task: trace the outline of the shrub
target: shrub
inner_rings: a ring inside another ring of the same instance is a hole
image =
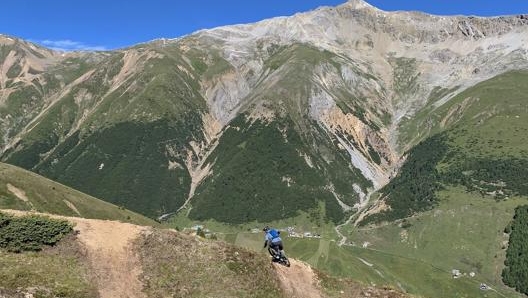
[[[33,251],[37,251],[41,250],[43,245],[53,246],[65,235],[72,231],[72,225],[66,221],[52,219],[40,216],[34,216],[14,217],[0,213],[0,248],[4,248],[11,252]]]

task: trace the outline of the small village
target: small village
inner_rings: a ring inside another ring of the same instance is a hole
[[[452,276],[453,279],[457,279],[463,277],[465,277],[470,276],[468,277],[473,278],[477,275],[476,274],[475,272],[464,273],[466,272],[461,272],[461,271],[457,269],[453,269],[451,272]],[[488,290],[492,290],[491,289],[488,285],[484,283],[480,283],[479,288],[479,289],[484,291]]]
[[[299,231],[297,228],[289,226],[291,227],[279,228],[278,229],[283,237],[302,238],[314,238],[321,239],[321,234],[316,232],[310,231]],[[192,234],[199,235],[205,238],[216,238],[212,235],[219,234],[216,232],[212,232],[211,230],[200,224],[196,224],[191,227],[182,228],[182,232]],[[262,228],[252,228],[249,232],[253,234],[262,233]]]
[[[321,234],[310,231],[299,231],[294,227],[289,226],[291,227],[282,228],[278,228],[279,231],[284,235],[288,237],[299,238],[321,238]],[[259,233],[263,230],[258,228],[253,228],[250,233]],[[286,232],[286,234],[283,233]]]

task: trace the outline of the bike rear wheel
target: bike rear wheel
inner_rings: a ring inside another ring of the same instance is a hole
[[[288,259],[285,257],[283,257],[281,261],[281,263],[287,267],[290,267],[290,263]]]
[[[280,263],[285,266],[288,267],[290,267],[290,263],[287,257],[285,256],[280,256],[278,251],[270,247],[268,247],[268,251],[273,258],[274,261]]]
[[[268,251],[273,258],[274,256],[274,258],[278,256],[278,252],[274,249],[270,247],[268,247]]]

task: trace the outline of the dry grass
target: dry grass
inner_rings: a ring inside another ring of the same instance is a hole
[[[98,296],[95,287],[91,285],[90,270],[86,265],[86,251],[75,239],[75,235],[69,235],[63,239],[54,247],[47,248],[40,252],[15,253],[11,253],[0,250],[0,297],[59,297],[82,298],[93,298]]]
[[[391,288],[386,287],[380,288],[370,286],[366,286],[352,280],[344,278],[338,278],[330,276],[322,272],[315,270],[316,274],[325,293],[325,296],[329,298],[333,297],[348,298],[361,298],[365,297],[374,298],[411,298],[412,296],[400,292]]]
[[[145,235],[136,241],[136,246],[143,268],[141,279],[144,284],[144,291],[148,297],[271,297],[276,298],[284,296],[279,287],[279,282],[269,258],[263,254],[259,254],[240,248],[236,248],[220,241],[209,240],[170,231],[155,231]]]

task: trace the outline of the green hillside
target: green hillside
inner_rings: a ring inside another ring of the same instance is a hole
[[[99,219],[108,219],[147,225],[156,225],[157,223],[152,220],[138,214],[125,209],[100,200],[55,182],[33,173],[11,165],[0,163],[0,209],[30,210],[47,213],[69,216]]]
[[[349,240],[359,246],[368,243],[368,248],[377,251],[430,264],[436,268],[440,268],[448,278],[452,279],[450,274],[453,269],[457,269],[466,274],[463,278],[475,283],[485,283],[497,290],[502,289],[509,293],[507,288],[503,285],[501,275],[504,266],[508,238],[502,233],[513,216],[515,207],[528,202],[527,197],[514,197],[496,202],[477,193],[467,192],[461,187],[447,189],[437,192],[438,200],[437,206],[432,210],[419,213],[411,217],[399,221],[377,225],[347,229]],[[470,272],[476,273],[474,279],[469,276]],[[507,297],[517,297],[510,293]]]
[[[495,226],[495,222],[488,224],[469,240],[462,230],[452,240],[457,246],[459,242],[474,240],[481,236],[486,236],[474,244],[475,249],[480,245],[487,245],[482,253],[481,247],[475,250],[475,257],[469,247],[465,251],[468,259],[463,259],[463,255],[449,247],[444,238],[439,238],[438,226],[443,222],[436,221],[427,223],[428,230],[423,232],[416,226],[417,232],[409,237],[424,235],[417,243],[422,247],[426,245],[426,250],[414,249],[414,242],[408,243],[393,238],[403,230],[396,225],[377,230],[370,229],[351,232],[349,240],[353,241],[353,245],[338,246],[330,234],[322,234],[323,238],[299,238],[284,236],[285,252],[289,257],[305,261],[318,270],[336,278],[345,279],[349,278],[359,283],[393,288],[406,293],[422,297],[523,297],[502,284],[499,272],[492,271],[494,266],[499,266],[504,257],[504,252],[499,245],[493,246],[496,237],[503,241],[502,234],[496,233],[485,235],[486,227]],[[239,232],[225,235],[225,240],[256,251],[262,251],[262,233]],[[489,262],[488,254],[494,263],[485,264],[480,272],[472,267],[471,262]],[[452,277],[452,269],[459,269],[467,275],[457,279]],[[478,288],[482,282],[494,289],[490,291],[483,291]],[[370,245],[366,248],[361,247],[364,241],[370,241]],[[468,274],[475,269],[476,276],[472,279]],[[495,252],[501,255],[494,260]],[[511,212],[511,207],[505,207],[507,212]],[[446,213],[446,221],[452,216]],[[397,234],[392,233],[394,229],[399,229]],[[450,226],[442,231],[448,233]],[[501,222],[508,222],[507,217]]]
[[[350,155],[341,142],[354,146],[358,143],[343,129],[332,131],[311,115],[310,90],[324,90],[335,102],[342,116],[357,118],[368,128],[369,140],[364,140],[362,151],[367,161],[379,165],[387,159],[386,152],[377,152],[380,131],[383,126],[390,124],[390,112],[371,98],[384,98],[386,92],[380,79],[370,74],[364,65],[348,57],[301,43],[267,48],[262,43],[257,50],[262,57],[262,73],[247,72],[248,91],[233,98],[228,93],[231,79],[239,70],[222,56],[221,44],[193,35],[172,44],[162,46],[156,42],[138,45],[122,51],[63,58],[41,74],[65,79],[54,83],[46,81],[46,86],[64,87],[63,91],[52,90],[40,93],[33,106],[15,105],[16,98],[1,110],[15,118],[24,116],[24,109],[45,110],[33,118],[30,127],[24,127],[30,119],[25,119],[9,135],[23,134],[6,148],[0,157],[2,161],[22,167],[101,199],[151,217],[174,212],[187,200],[191,187],[189,161],[194,166],[210,152],[201,151],[215,148],[207,160],[215,174],[206,178],[196,190],[190,217],[197,219],[214,219],[230,223],[239,223],[256,220],[261,222],[296,216],[298,211],[319,213],[320,202],[324,203],[324,220],[339,223],[347,216],[338,200],[350,207],[354,205],[372,184],[350,161]],[[205,117],[215,117],[220,113],[219,121],[236,111],[225,123],[213,123],[225,126],[216,146],[212,146]],[[255,196],[259,206],[274,205],[283,211],[264,213],[250,211],[251,196]],[[335,77],[334,86],[330,89],[320,80],[316,80],[321,68],[327,69],[329,76]],[[217,92],[227,102],[218,106],[210,92]],[[355,81],[351,87],[350,77],[365,78],[364,85]],[[252,165],[253,175],[244,175],[246,165]],[[226,212],[220,213],[210,211],[219,206]],[[230,107],[232,101],[240,101],[239,106]],[[216,90],[205,89],[217,85]]]
[[[448,185],[462,185],[469,191],[478,193],[488,198],[490,203],[516,195],[528,196],[528,185],[525,180],[528,175],[528,87],[528,72],[510,72],[481,83],[463,92],[447,103],[432,112],[426,108],[414,122],[421,123],[419,119],[426,119],[432,126],[431,132],[439,131],[432,136],[425,139],[407,152],[407,158],[399,173],[380,192],[391,209],[366,218],[361,224],[399,219],[433,208],[438,202],[437,191]]]
[[[426,106],[419,111],[416,115],[402,122],[399,131],[399,140],[402,147],[411,148],[426,137],[455,128],[469,131],[457,135],[457,144],[464,147],[468,153],[478,154],[482,153],[499,154],[504,151],[515,156],[526,151],[523,132],[528,126],[523,119],[528,113],[526,103],[528,99],[526,92],[528,88],[526,81],[528,77],[528,71],[511,71],[479,83],[460,93],[452,99],[437,107],[436,104],[441,97],[452,90],[443,90],[436,88],[431,93],[431,98]]]
[[[336,223],[342,219],[344,214],[336,199],[327,186],[332,182],[340,182],[336,188],[345,203],[353,205],[357,199],[351,185],[346,185],[347,181],[360,181],[366,184],[366,181],[345,167],[346,160],[344,155],[334,155],[335,160],[328,164],[315,155],[307,140],[302,138],[294,127],[294,123],[288,119],[279,119],[268,124],[258,120],[251,123],[244,115],[240,115],[230,125],[220,139],[220,144],[208,158],[214,164],[212,177],[200,185],[192,202],[193,208],[190,213],[190,217],[197,220],[214,219],[223,222],[240,224],[254,221],[265,222],[298,216],[300,211],[319,213],[319,202],[323,203],[325,212],[324,220]],[[307,155],[316,165],[310,165],[302,155]],[[324,143],[320,141],[319,146],[323,149]]]
[[[503,231],[513,216],[515,207],[528,203],[528,188],[526,183],[528,159],[528,95],[528,72],[510,72],[481,83],[467,90],[437,109],[427,108],[415,119],[416,124],[423,120],[430,124],[432,136],[426,138],[408,151],[406,161],[395,178],[380,190],[381,198],[391,208],[366,217],[360,224],[359,229],[349,228],[350,240],[358,244],[367,243],[375,250],[427,262],[446,271],[457,268],[466,273],[474,272],[487,284],[496,284],[491,288],[503,287],[501,274],[505,266],[505,250],[508,246],[508,239],[504,237]],[[508,280],[519,280],[523,274],[510,274]]]
[[[51,248],[47,248],[39,252],[13,253],[0,249],[0,297],[7,297],[20,298],[27,297],[26,293],[30,293],[35,297],[68,297],[89,298],[98,297],[97,289],[90,278],[90,266],[85,258],[85,252],[80,244],[74,241],[74,237],[70,235]]]
[[[355,75],[368,77],[350,59],[303,44],[295,44],[290,46],[273,48],[264,65],[268,71],[247,97],[246,111],[237,115],[228,125],[219,139],[218,145],[206,161],[213,164],[212,173],[197,189],[189,216],[196,220],[214,219],[222,222],[239,224],[255,221],[263,222],[296,217],[300,211],[318,214],[322,211],[324,221],[336,223],[341,222],[347,214],[339,204],[337,199],[351,207],[360,199],[353,185],[357,185],[364,191],[373,184],[365,178],[358,169],[350,165],[350,156],[345,149],[336,149],[337,136],[330,133],[316,121],[310,119],[308,93],[316,84],[312,78],[317,66],[326,64],[337,76],[345,66],[351,68]],[[339,109],[363,120],[377,129],[390,117],[382,110],[376,110],[373,103],[364,102],[367,95],[357,89],[355,93],[348,88],[344,78],[341,77],[334,95]],[[272,119],[253,119],[252,110],[263,109],[273,115]],[[371,148],[372,159],[380,163],[380,156]],[[258,107],[259,100],[265,102],[264,107]],[[347,139],[346,133],[341,133],[339,137]],[[277,81],[274,77],[284,78]],[[355,140],[347,140],[353,144]]]
[[[167,156],[167,148],[172,148],[176,151],[184,152],[186,144],[190,141],[188,132],[198,125],[200,119],[196,117],[191,117],[185,121],[177,121],[171,122],[162,120],[151,123],[132,122],[122,123],[94,133],[80,140],[77,134],[71,137],[54,151],[47,160],[37,166],[36,171],[45,176],[119,206],[123,206],[134,211],[151,217],[155,217],[176,209],[183,204],[188,195],[191,178],[187,170],[182,167],[170,168],[169,163],[175,162],[181,165],[185,164],[184,156]],[[16,155],[10,161],[16,161]]]
[[[7,144],[7,140],[22,131],[40,112],[61,90],[95,67],[105,54],[93,53],[78,53],[63,57],[51,50],[25,41],[13,38],[14,44],[0,44],[0,64],[4,63],[9,56],[14,57],[14,63],[8,63],[9,67],[6,74],[5,83],[1,85],[3,90],[11,90],[0,106],[0,132],[4,137],[0,141],[2,147]],[[42,61],[46,61],[43,66]]]
[[[124,70],[126,58],[122,52],[115,52],[103,57],[89,68],[83,67],[82,61],[64,61],[65,66],[74,64],[86,72],[86,77],[74,83],[48,108],[47,112],[39,116],[23,139],[3,154],[2,160],[32,171],[101,199],[151,217],[155,217],[174,210],[181,206],[188,195],[190,184],[190,177],[185,167],[185,160],[192,140],[200,143],[203,139],[201,116],[204,112],[204,100],[197,91],[197,81],[192,75],[192,69],[176,49],[137,48],[128,50],[140,57],[125,76],[121,74]],[[9,105],[4,108],[15,117],[21,108]],[[49,69],[62,75],[63,68]],[[170,163],[178,164],[180,167],[170,168]],[[179,64],[184,65],[179,68],[173,66]]]

